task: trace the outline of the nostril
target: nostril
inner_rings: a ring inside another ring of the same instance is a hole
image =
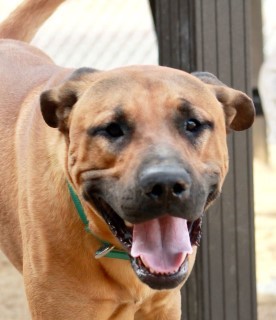
[[[149,195],[154,197],[155,198],[159,198],[161,197],[163,193],[163,189],[161,184],[157,184],[153,186],[151,192],[150,190]]]
[[[155,166],[143,170],[140,174],[139,172],[138,181],[139,191],[142,195],[146,197],[145,201],[153,201],[157,204],[161,204],[161,201],[165,205],[175,202],[183,201],[189,197],[190,193],[191,181],[190,174],[184,169],[173,166]]]
[[[175,183],[173,187],[173,195],[177,196],[181,196],[182,194],[185,190],[184,186],[183,185],[179,183]]]

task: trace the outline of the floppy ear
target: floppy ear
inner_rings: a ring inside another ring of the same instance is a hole
[[[60,131],[64,132],[68,132],[68,122],[69,116],[74,105],[84,91],[86,87],[87,82],[91,80],[91,74],[96,72],[96,70],[88,68],[80,68],[73,72],[71,76],[61,85],[57,87],[43,92],[40,97],[40,103],[42,115],[46,123],[51,127],[55,128],[59,128]]]
[[[208,85],[215,94],[218,100],[222,105],[224,110],[226,122],[226,126],[228,130],[232,129],[236,131],[241,131],[249,128],[253,124],[255,116],[255,110],[254,105],[252,101],[247,95],[240,91],[233,89],[229,87],[224,84],[212,74],[207,72],[195,72],[191,74],[193,75]]]

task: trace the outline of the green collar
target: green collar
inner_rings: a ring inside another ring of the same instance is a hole
[[[127,252],[119,249],[116,249],[114,245],[99,238],[90,230],[89,226],[89,222],[87,218],[82,205],[77,195],[70,184],[68,182],[68,186],[71,197],[77,210],[79,216],[85,226],[85,230],[89,233],[93,235],[98,241],[102,243],[102,246],[97,250],[95,254],[95,258],[98,259],[102,257],[114,258],[118,259],[129,260],[129,256]]]

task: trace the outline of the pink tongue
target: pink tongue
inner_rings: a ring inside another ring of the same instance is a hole
[[[158,273],[176,273],[184,260],[187,254],[192,254],[192,249],[187,224],[187,220],[169,216],[165,216],[160,218],[151,220],[140,224],[134,225],[133,234],[133,242],[131,252],[132,257],[140,257],[145,265],[153,272]]]

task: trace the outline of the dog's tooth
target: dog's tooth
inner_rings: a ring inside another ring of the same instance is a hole
[[[150,268],[148,264],[144,261],[144,260],[142,256],[140,258],[144,266],[149,269]]]
[[[149,271],[154,274],[156,274],[156,271],[151,268],[149,268]]]
[[[134,225],[131,223],[127,221],[124,221],[125,225],[130,228],[133,228]]]

